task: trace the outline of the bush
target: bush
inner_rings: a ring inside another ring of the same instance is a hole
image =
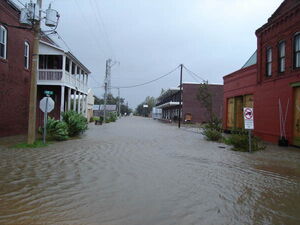
[[[68,139],[68,127],[66,123],[62,121],[56,120],[52,118],[49,117],[47,123],[46,127],[47,131],[47,138],[58,141],[63,141]]]
[[[203,132],[202,133],[206,138],[207,140],[212,141],[219,141],[222,137],[222,133],[220,131],[213,129],[208,128],[204,128]]]
[[[207,140],[212,141],[220,141],[222,137],[222,121],[216,117],[214,115],[211,120],[203,126],[203,130],[202,134],[206,137]]]
[[[91,117],[89,122],[94,122],[96,118],[97,117]]]
[[[247,134],[245,134],[245,131],[240,133],[235,133],[231,135],[223,141],[228,145],[232,145],[233,146],[232,150],[237,151],[248,152],[249,150],[249,139]],[[251,145],[252,147],[252,151],[257,151],[264,150],[266,147],[263,143],[259,138],[254,136],[252,139]]]
[[[114,113],[109,113],[108,117],[107,118],[106,122],[115,122],[117,119],[117,115]]]
[[[62,114],[63,120],[67,125],[68,129],[69,136],[71,136],[71,137],[79,135],[79,134],[84,132],[88,128],[87,124],[87,120],[84,116],[73,111],[69,111]]]

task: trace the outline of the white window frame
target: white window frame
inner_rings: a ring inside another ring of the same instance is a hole
[[[29,60],[30,50],[30,46],[28,42],[26,40],[24,43],[24,65],[25,69],[29,69]]]
[[[278,51],[279,61],[279,72],[281,73],[285,72],[285,68],[286,54],[286,43],[285,41],[281,41],[281,43],[280,41],[278,47],[279,53]]]
[[[266,75],[267,77],[271,77],[272,75],[272,48],[270,47],[271,48],[267,48],[266,55]]]
[[[294,39],[294,68],[296,69],[300,68],[300,42],[299,44],[300,40],[300,33],[296,33],[298,34],[295,34]]]
[[[2,57],[0,54],[0,58],[5,59],[7,58],[7,30],[4,26],[0,25],[0,34],[1,36],[3,31],[4,33],[4,38],[2,39],[5,39],[1,41],[3,42],[0,42],[3,46],[4,44],[4,54]]]

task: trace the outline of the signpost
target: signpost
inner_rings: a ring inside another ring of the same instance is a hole
[[[253,108],[246,107],[245,109],[244,107],[244,126],[247,131],[248,129],[249,135],[249,152],[252,152],[251,134],[251,130],[255,129],[254,128],[254,119]]]
[[[55,105],[55,103],[51,97],[49,96],[53,94],[53,92],[51,91],[45,91],[46,97],[45,97],[40,101],[40,105],[39,106],[42,112],[43,110],[44,114],[44,125],[43,140],[44,145],[46,142],[46,134],[47,118],[47,114],[53,110]]]

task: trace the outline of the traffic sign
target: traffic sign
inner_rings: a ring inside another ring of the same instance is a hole
[[[244,107],[244,125],[245,129],[249,130],[253,130],[254,128],[254,119],[253,108],[246,107],[245,109]]]
[[[39,106],[41,110],[45,113],[45,112],[49,113],[50,112],[54,109],[55,103],[51,97],[45,97],[40,101],[40,105]]]
[[[49,91],[45,90],[44,93],[46,95],[53,95],[53,91]]]

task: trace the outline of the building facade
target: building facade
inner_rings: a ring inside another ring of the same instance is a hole
[[[254,108],[254,134],[269,142],[276,142],[284,136],[293,145],[300,146],[300,2],[296,0],[285,0],[269,19],[268,22],[256,31],[257,41],[257,51],[255,59],[252,64],[246,66],[240,70],[228,75],[224,77],[224,104],[226,108],[223,115],[224,121],[224,128],[229,129],[243,127],[243,117],[241,109],[245,106],[249,106]]]
[[[190,83],[183,83],[182,88],[182,105],[181,118],[183,122],[198,123],[203,123],[209,121],[210,116],[206,109],[197,98],[197,95],[199,91],[200,84]],[[180,88],[173,88],[168,90],[161,94],[157,100],[156,108],[162,109],[162,119],[165,120],[177,121],[179,117],[180,107]],[[213,114],[219,118],[222,118],[223,102],[223,85],[207,84],[208,91],[212,96],[212,110]]]
[[[38,75],[37,80],[38,89],[37,92],[37,103],[45,96],[44,91],[53,91],[53,95],[52,97],[55,103],[55,109],[48,115],[56,119],[60,119],[63,112],[72,110],[77,112],[86,116],[87,114],[88,76],[90,72],[73,54],[61,48],[50,40],[41,40],[39,47]],[[38,107],[37,112],[37,122],[38,126],[42,125],[43,119],[43,113]]]
[[[0,136],[6,136],[22,134],[27,132],[28,117],[29,109],[29,94],[31,74],[31,64],[33,41],[33,34],[30,30],[20,29],[16,27],[23,27],[19,22],[19,16],[20,12],[17,6],[16,6],[11,2],[7,0],[0,0],[0,79]]]

